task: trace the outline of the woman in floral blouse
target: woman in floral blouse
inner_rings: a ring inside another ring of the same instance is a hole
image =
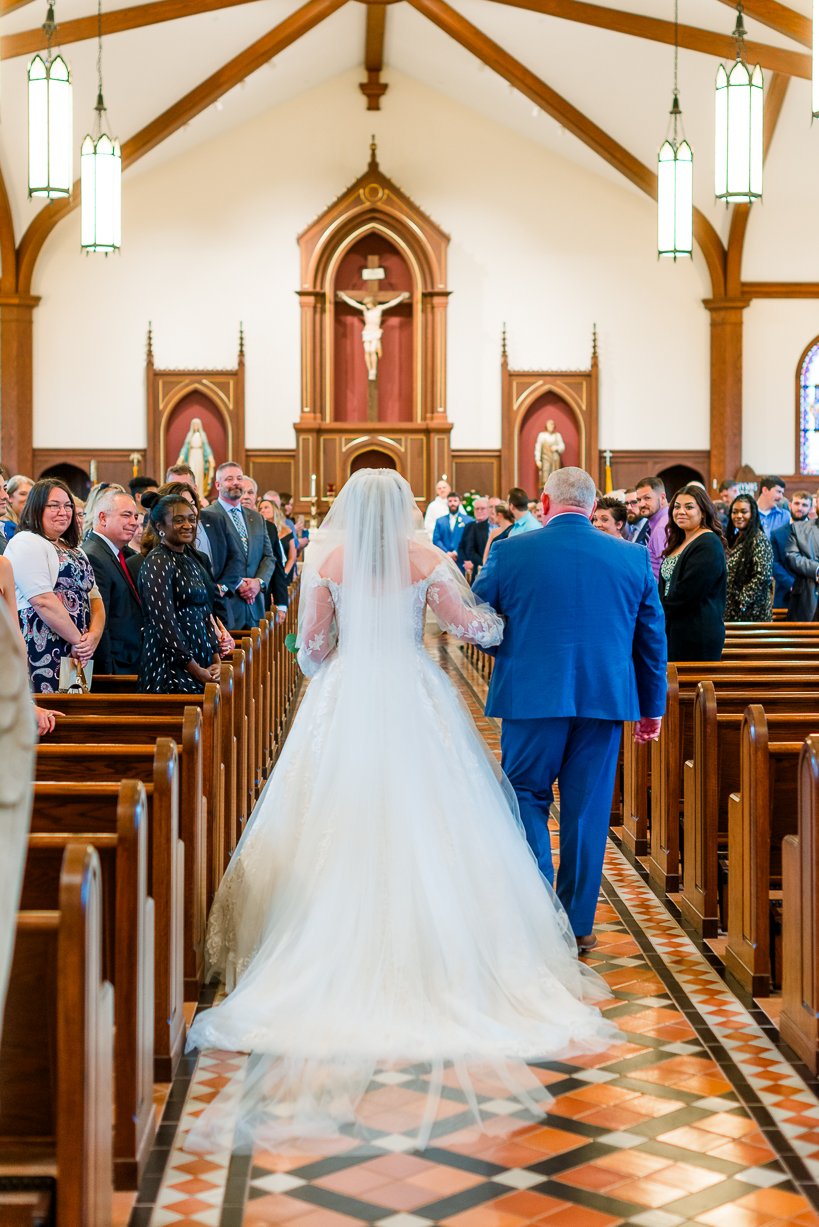
[[[756,503],[749,495],[739,495],[731,504],[727,527],[728,553],[727,564],[728,572],[725,617],[726,622],[763,622],[771,620],[773,605],[773,559],[772,548],[762,528]]]

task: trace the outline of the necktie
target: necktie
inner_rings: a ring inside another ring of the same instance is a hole
[[[247,526],[241,508],[237,507],[232,507],[231,514],[234,525],[241,539],[245,555],[248,553],[248,535]]]
[[[127,582],[139,606],[141,606],[140,598],[132,577],[127,567],[125,556],[123,551],[119,550],[117,555],[121,567],[124,573]]]

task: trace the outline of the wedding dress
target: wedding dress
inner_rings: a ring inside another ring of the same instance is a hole
[[[512,791],[449,680],[424,649],[422,635],[427,606],[450,635],[488,648],[501,642],[503,622],[489,607],[478,604],[453,564],[417,532],[418,515],[408,484],[392,470],[363,470],[350,479],[308,550],[301,590],[298,662],[311,681],[263,798],[245,831],[214,901],[207,933],[207,963],[230,990],[223,1003],[196,1016],[188,1046],[253,1054],[244,1071],[202,1116],[188,1148],[274,1146],[343,1132],[369,1136],[361,1107],[368,1086],[401,1063],[425,1068],[423,1107],[405,1129],[423,1147],[435,1134],[441,1094],[448,1103],[457,1095],[478,1123],[491,1117],[499,1096],[517,1095],[529,1115],[540,1118],[550,1096],[527,1064],[603,1050],[619,1035],[592,1004],[609,995],[603,982],[579,962],[566,916],[528,848]]]

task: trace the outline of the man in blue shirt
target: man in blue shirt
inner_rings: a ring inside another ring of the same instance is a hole
[[[791,523],[791,516],[787,506],[783,504],[785,489],[785,483],[780,477],[772,475],[760,478],[757,503],[761,525],[766,536],[771,540],[776,530]],[[777,608],[787,604],[787,596],[793,584],[794,578],[774,554],[773,574],[776,584],[774,603]]]
[[[518,487],[510,489],[507,500],[515,522],[509,534],[510,538],[541,528],[541,524],[529,509],[529,498],[527,492]]]

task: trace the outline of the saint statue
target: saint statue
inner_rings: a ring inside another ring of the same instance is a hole
[[[197,491],[202,500],[208,499],[215,473],[215,459],[200,418],[194,418],[191,423],[176,462],[189,465],[194,474]]]
[[[534,458],[540,474],[541,487],[545,485],[550,475],[562,466],[561,456],[565,449],[565,443],[562,436],[556,429],[555,420],[549,419],[546,423],[546,430],[538,434],[535,444]]]
[[[364,297],[363,302],[359,302],[338,290],[338,297],[350,306],[363,313],[362,341],[369,382],[377,379],[378,359],[382,356],[381,341],[383,331],[381,324],[383,312],[399,304],[410,296],[407,290],[385,303],[380,303],[372,296]]]

